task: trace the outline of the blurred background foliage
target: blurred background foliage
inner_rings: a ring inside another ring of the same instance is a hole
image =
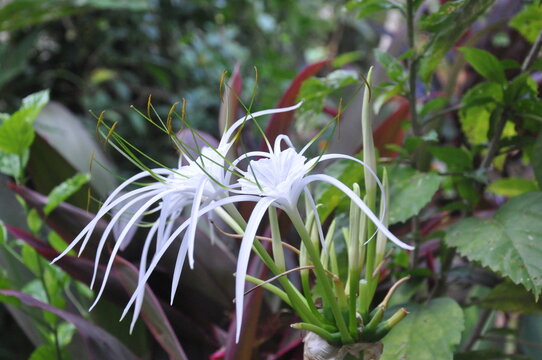
[[[215,135],[219,132],[216,123],[219,106],[219,81],[224,70],[231,72],[235,64],[240,64],[245,88],[243,101],[249,103],[255,84],[254,65],[258,70],[258,93],[255,106],[265,108],[274,106],[299,68],[308,62],[328,57],[337,52],[340,39],[336,35],[349,21],[341,12],[341,2],[309,1],[219,1],[148,0],[128,1],[92,0],[82,1],[52,0],[54,1],[6,1],[0,12],[0,64],[2,71],[0,78],[0,113],[15,110],[22,98],[31,92],[46,88],[51,89],[51,98],[58,101],[83,118],[86,126],[92,128],[96,121],[86,113],[106,110],[108,119],[121,122],[118,129],[148,153],[165,155],[168,144],[158,140],[159,132],[149,128],[145,122],[129,105],[144,109],[150,93],[159,112],[166,114],[172,104],[186,97],[188,117],[194,126]],[[357,43],[370,50],[371,44],[364,34],[349,26],[358,39]]]
[[[240,74],[231,78],[242,85],[241,102],[257,110],[292,104],[300,97],[306,101],[296,116],[271,117],[270,135],[292,128],[292,139],[305,141],[339,112],[339,97],[345,100],[339,128],[327,144],[332,152],[355,154],[360,151],[360,74],[375,63],[374,102],[379,127],[375,127],[375,143],[391,176],[392,231],[420,246],[416,253],[394,253],[382,273],[381,297],[394,280],[408,274],[413,278],[398,291],[398,304],[420,304],[438,296],[448,296],[440,312],[454,318],[440,344],[450,358],[461,337],[458,359],[542,359],[542,311],[529,292],[542,293],[542,281],[529,287],[523,268],[540,273],[541,241],[522,260],[505,245],[494,258],[483,246],[493,238],[489,230],[478,239],[481,248],[470,250],[471,236],[452,224],[476,227],[479,218],[510,216],[508,223],[513,226],[518,212],[539,197],[542,181],[541,60],[520,67],[542,30],[540,1],[503,0],[361,0],[339,1],[309,0],[0,0],[0,173],[0,220],[8,226],[0,226],[0,341],[0,359],[136,359],[299,359],[302,338],[288,326],[294,316],[274,298],[256,291],[245,301],[251,309],[241,344],[233,345],[232,280],[237,243],[226,237],[224,246],[210,246],[210,228],[199,228],[197,269],[183,273],[181,294],[170,307],[167,294],[177,249],[173,249],[151,280],[141,318],[131,336],[126,322],[117,321],[136,280],[140,241],[133,241],[119,257],[105,297],[90,314],[87,310],[95,294],[87,288],[92,269],[92,249],[76,261],[69,257],[54,267],[48,262],[72,240],[92,217],[91,213],[123,176],[134,174],[134,166],[97,140],[95,115],[103,111],[108,123],[118,122],[115,130],[139,148],[169,166],[176,166],[179,157],[165,135],[145,121],[130,105],[145,113],[149,94],[157,113],[165,117],[173,104],[186,99],[187,117],[193,127],[218,137],[221,118],[220,79],[238,65]],[[325,185],[317,189],[322,217],[337,215],[339,240],[349,202]],[[364,181],[359,166],[336,162],[325,171],[348,184]],[[414,354],[427,353],[423,336],[436,332],[430,323],[424,331],[404,331],[420,340]],[[415,6],[415,29],[407,30],[406,3]],[[464,323],[445,308],[459,309],[451,297],[463,307]],[[388,348],[402,348],[403,336],[391,336]],[[269,275],[254,261],[251,273],[262,278]],[[511,256],[522,265],[503,269],[505,257]],[[246,137],[247,146],[256,150],[261,139]],[[530,243],[513,227],[514,242]],[[540,234],[539,221],[524,226]],[[411,115],[418,116],[419,129],[412,129]],[[342,240],[336,250],[345,257]],[[230,92],[225,102],[238,102]],[[98,225],[97,235],[106,227],[106,221]],[[142,239],[143,230],[128,237]],[[89,170],[90,153],[96,162]],[[505,207],[508,198],[518,198]]]

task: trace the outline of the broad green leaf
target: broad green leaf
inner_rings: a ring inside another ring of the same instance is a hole
[[[518,13],[512,18],[510,22],[510,26],[514,28],[520,32],[529,42],[534,43],[540,31],[542,31],[542,6],[534,2],[532,5],[526,6]]]
[[[32,144],[35,137],[35,133],[31,123],[25,121],[21,121],[16,117],[12,116],[1,125],[0,126],[0,150],[10,154],[22,155]]]
[[[464,325],[463,312],[459,305],[452,298],[439,298],[433,300],[424,306],[414,305],[407,308],[410,314],[389,332],[382,340],[384,351],[380,360],[452,360],[455,346],[459,343]]]
[[[303,100],[305,105],[298,110],[298,121],[307,123],[312,118],[321,113],[326,98],[338,90],[347,86],[355,84],[359,84],[359,76],[357,72],[349,70],[336,70],[325,77],[319,78],[313,77],[304,81],[299,92],[298,99]]]
[[[449,171],[455,172],[458,171],[463,171],[467,170],[472,169],[472,157],[471,153],[466,150],[462,148],[453,147],[449,146],[430,146],[429,149],[430,152],[434,157],[443,162],[447,165]]]
[[[459,49],[463,54],[467,62],[481,75],[490,81],[495,81],[502,84],[506,82],[506,79],[503,68],[499,60],[492,54],[487,51],[480,49],[463,47]]]
[[[43,210],[46,215],[50,214],[59,204],[68,198],[75,193],[84,185],[89,182],[90,178],[90,174],[80,174],[80,173],[68,179],[53,189],[48,196],[48,201],[46,205]]]
[[[459,112],[461,125],[463,131],[472,145],[478,145],[486,143],[488,139],[487,135],[490,128],[490,119],[493,112],[496,108],[496,104],[503,100],[503,89],[499,84],[492,82],[485,82],[474,87],[466,93],[462,100],[462,105],[464,105]]]
[[[505,282],[492,289],[488,295],[481,299],[478,303],[483,307],[507,312],[526,313],[542,312],[542,303],[536,303],[533,294],[525,290],[523,286],[514,284],[510,282]]]
[[[44,90],[30,95],[24,98],[20,109],[12,115],[0,125],[0,150],[10,154],[15,154],[24,157],[24,153],[31,145],[35,137],[35,133],[32,124],[36,117],[49,100],[49,90]]]
[[[542,258],[542,203],[542,192],[533,192],[512,198],[498,210],[494,217],[490,219],[471,218],[463,219],[452,226],[448,231],[445,239],[449,246],[456,247],[460,254],[473,261],[477,261],[494,271],[508,277],[516,284],[520,284],[534,293],[537,299],[542,291],[542,268],[539,263]]]
[[[542,187],[542,133],[540,133],[535,143],[531,156],[531,161],[535,176],[539,186]]]
[[[423,81],[429,82],[433,72],[445,55],[460,38],[470,27],[494,2],[494,0],[465,0],[463,1],[453,1],[444,3],[440,8],[438,12],[426,18],[422,23],[422,28],[433,33],[430,41],[424,50],[425,56],[421,57],[419,73]]]
[[[431,199],[439,187],[442,179],[437,173],[425,173],[419,172],[412,168],[406,167],[388,167],[390,183],[390,224],[407,221],[411,217],[418,214]]]
[[[522,178],[506,178],[495,181],[488,186],[487,190],[495,194],[504,196],[508,197],[512,197],[520,195],[529,192],[538,191],[539,189],[535,181]]]

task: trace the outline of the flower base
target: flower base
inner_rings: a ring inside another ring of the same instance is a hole
[[[380,359],[382,353],[383,347],[382,343],[378,342],[374,343],[357,343],[340,346],[340,347],[332,345],[317,335],[311,332],[308,332],[304,339],[304,360],[376,360]]]

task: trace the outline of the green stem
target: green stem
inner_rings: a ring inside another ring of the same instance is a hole
[[[287,277],[279,277],[279,281],[290,300],[293,310],[305,321],[317,324],[322,325],[321,321],[312,313],[305,302],[303,297],[288,279]],[[233,230],[242,235],[246,226],[246,222],[235,206],[227,207],[227,211],[217,211],[217,213],[226,223],[233,221],[234,223],[232,227]],[[263,262],[271,271],[274,275],[278,275],[282,273],[264,247],[258,239],[254,239],[253,245],[253,249]]]
[[[341,335],[341,341],[344,343],[351,343],[353,340],[350,335],[338,303],[335,297],[328,277],[320,260],[318,252],[313,245],[309,234],[304,224],[297,208],[293,207],[287,212],[302,241],[306,248],[315,268],[315,273],[322,288],[323,292],[322,296],[324,301],[329,305],[334,316],[337,327]]]
[[[422,135],[422,130],[418,121],[416,105],[417,101],[416,93],[417,75],[417,62],[418,64],[417,54],[414,53],[408,62],[409,82],[409,92],[408,96],[411,120],[412,128],[414,135],[418,137]],[[407,0],[406,5],[407,31],[409,50],[415,51],[414,21],[414,0]]]

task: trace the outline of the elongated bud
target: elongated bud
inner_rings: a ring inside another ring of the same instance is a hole
[[[384,192],[381,197],[380,210],[379,218],[382,219],[383,224],[387,227],[389,224],[389,183],[387,171],[384,167],[382,181]],[[379,265],[383,261],[386,248],[387,237],[383,232],[379,230],[377,236],[376,243],[376,247],[375,264]]]
[[[362,112],[361,117],[363,148],[363,160],[376,174],[376,160],[374,143],[373,138],[373,120],[374,116],[371,101],[371,86],[373,67],[371,67],[367,75],[365,89],[363,97]],[[365,183],[367,195],[372,198],[375,194],[376,190],[376,181],[368,169],[365,169]]]

